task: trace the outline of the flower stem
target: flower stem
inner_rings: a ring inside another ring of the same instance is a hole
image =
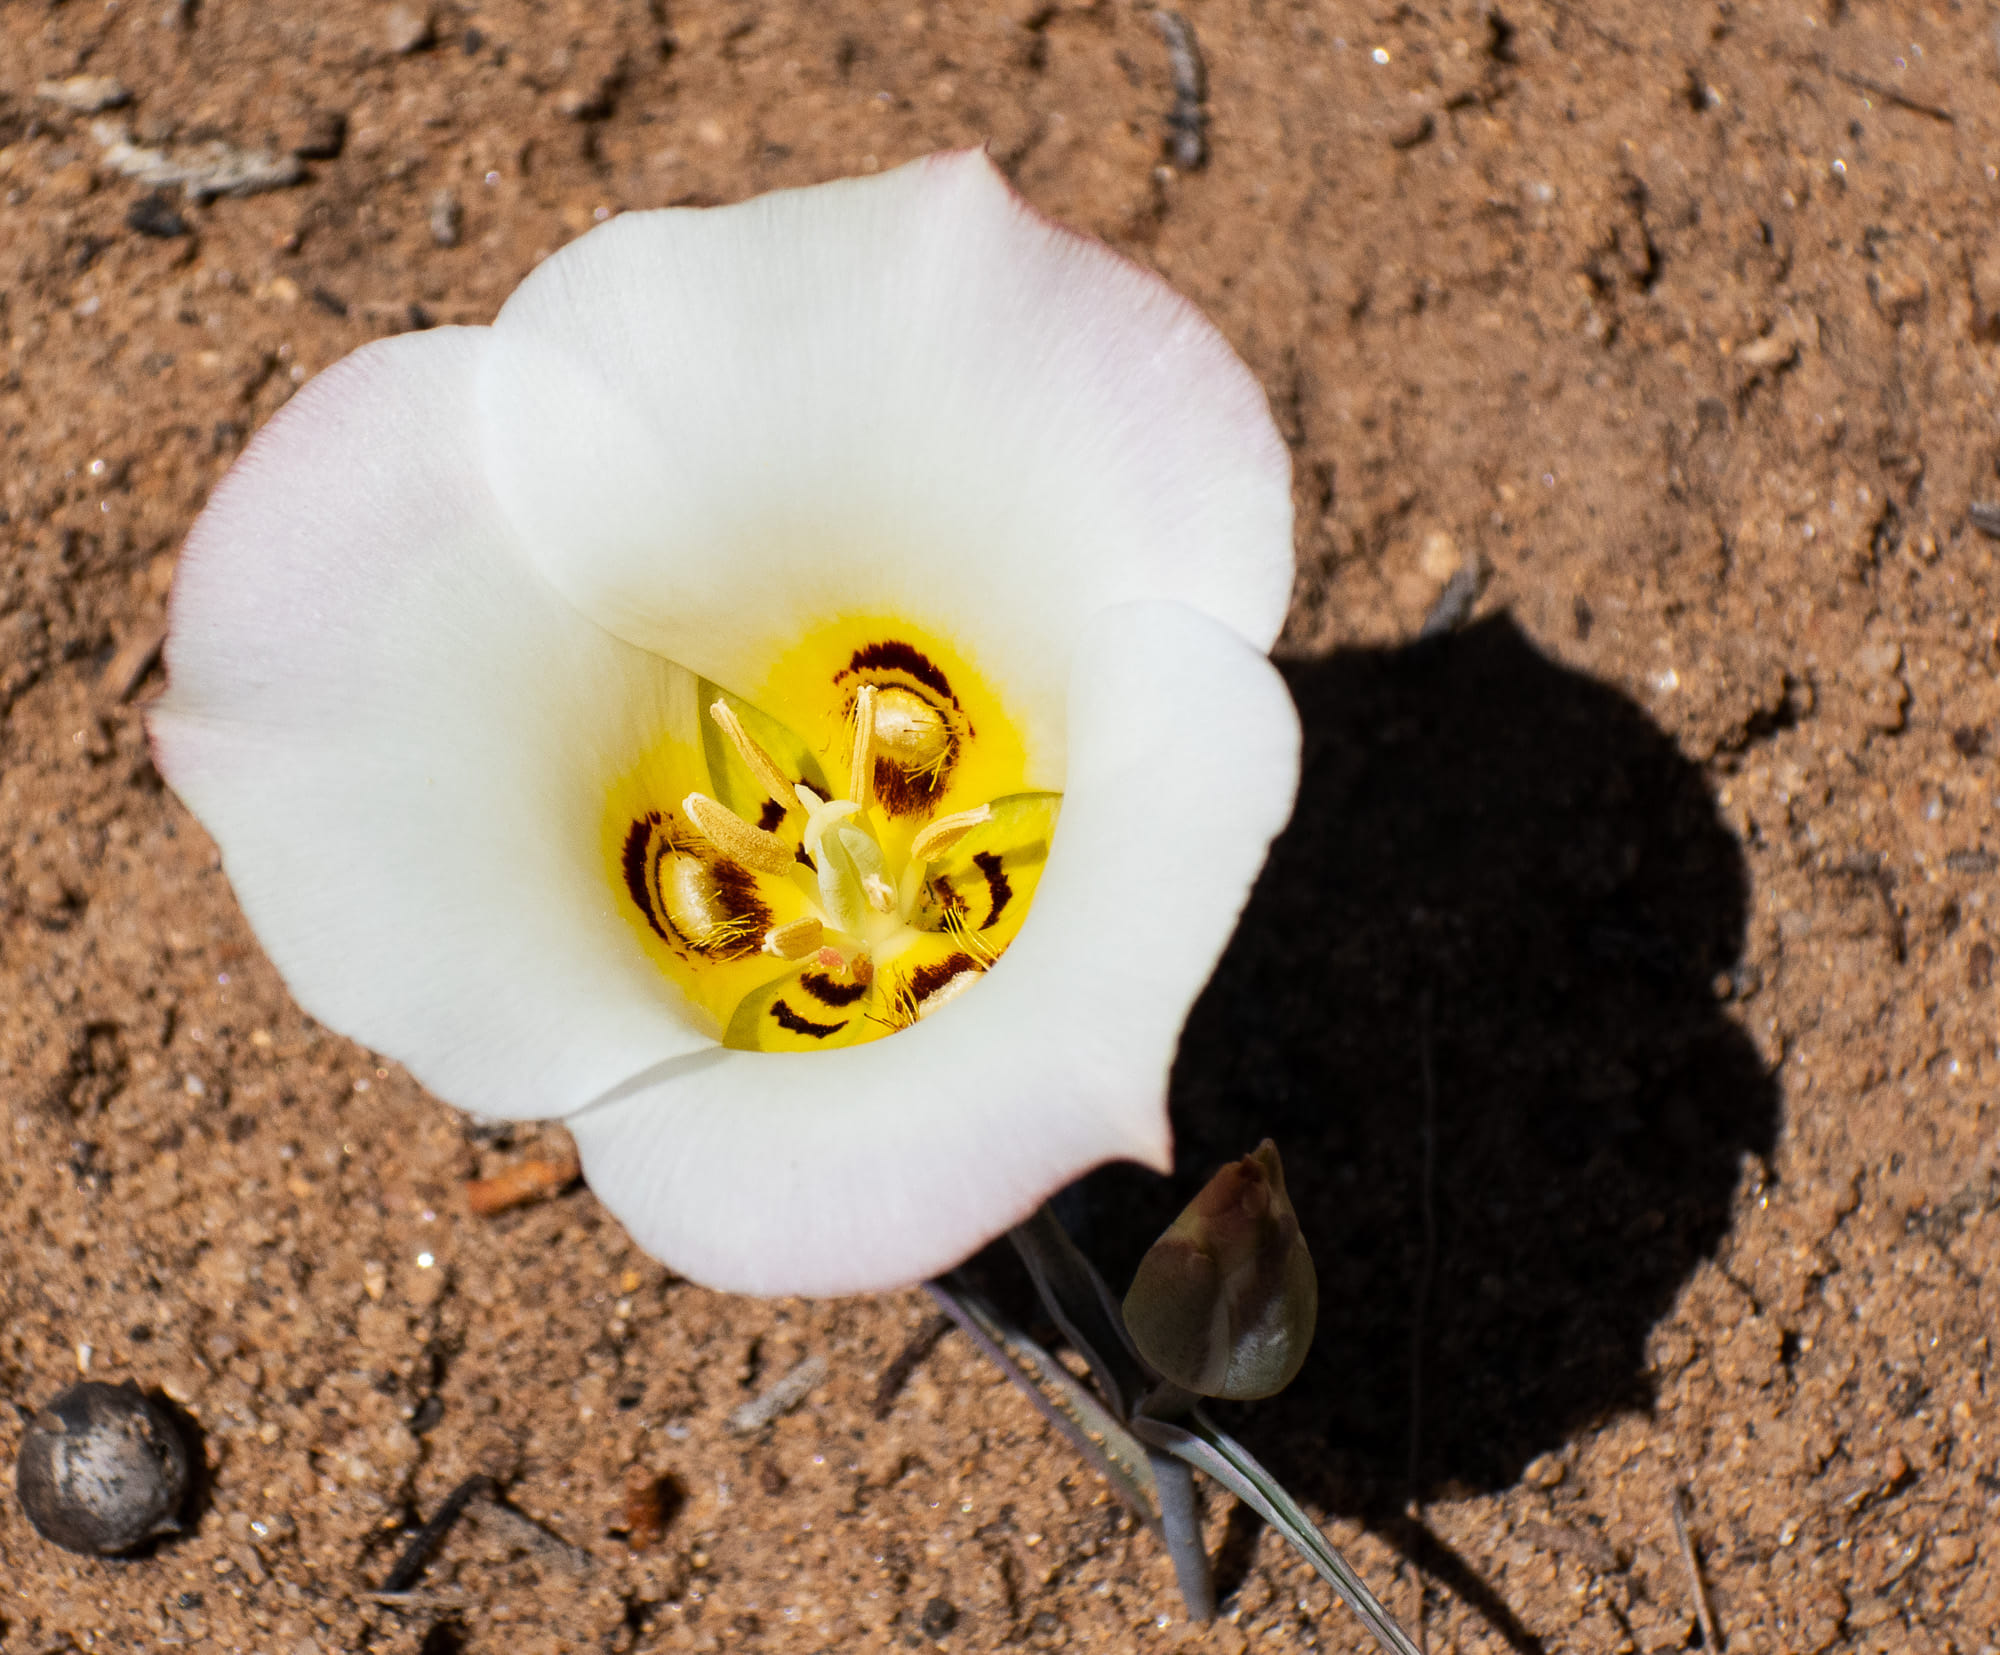
[[[1190,1620],[1199,1623],[1214,1619],[1216,1607],[1213,1578],[1201,1531],[1200,1512],[1195,1498],[1192,1467],[1169,1452],[1149,1446],[1148,1450],[1159,1504],[1164,1538]]]

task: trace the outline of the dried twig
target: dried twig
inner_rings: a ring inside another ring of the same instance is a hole
[[[1207,89],[1204,62],[1191,24],[1178,13],[1163,9],[1154,11],[1154,21],[1167,46],[1172,77],[1174,101],[1167,118],[1167,151],[1175,166],[1186,172],[1203,167],[1208,155],[1205,102]]]
[[[883,1372],[872,1406],[872,1417],[879,1421],[888,1418],[898,1397],[916,1368],[933,1351],[941,1336],[953,1326],[951,1318],[940,1312],[927,1319]]]
[[[497,1490],[489,1487],[479,1511],[479,1521],[493,1519],[506,1528],[529,1550],[541,1556],[560,1563],[578,1573],[586,1573],[595,1568],[596,1560],[589,1552],[575,1545],[501,1498]]]
[[[201,202],[220,196],[242,196],[300,184],[307,177],[303,165],[293,156],[240,148],[219,140],[159,147],[135,145],[123,125],[106,119],[93,123],[92,134],[103,149],[102,164],[151,188],[180,186],[190,200]]]
[[[1675,1534],[1689,1580],[1695,1608],[1706,1648],[1719,1652],[1724,1648],[1713,1613],[1697,1557],[1686,1522],[1686,1492],[1676,1485],[1670,1507]]]
[[[393,1598],[407,1594],[421,1576],[432,1555],[473,1499],[493,1493],[495,1486],[491,1478],[481,1474],[468,1478],[448,1494],[432,1518],[422,1525],[384,1581],[377,1595],[384,1598]]]
[[[493,1216],[516,1207],[551,1198],[568,1189],[581,1175],[580,1163],[573,1148],[565,1154],[529,1158],[488,1178],[472,1180],[465,1187],[467,1203],[474,1215]]]
[[[363,1601],[399,1610],[416,1611],[432,1611],[464,1608],[470,1600],[466,1593],[411,1590],[395,1592],[372,1591],[355,1594]]]
[[[1481,560],[1474,556],[1453,574],[1420,625],[1417,637],[1421,641],[1447,635],[1462,628],[1471,618],[1486,582],[1486,570]]]
[[[1955,114],[1948,109],[1915,99],[1882,82],[1849,71],[1830,69],[1832,77],[1844,84],[1878,98],[1893,106],[1944,124],[1955,124]]]
[[[738,1406],[728,1417],[728,1428],[736,1434],[750,1434],[763,1428],[801,1403],[827,1377],[828,1365],[823,1357],[812,1355],[802,1360],[758,1396]]]
[[[123,703],[131,697],[161,657],[166,631],[165,622],[153,622],[139,627],[120,644],[100,676],[98,690],[101,698],[112,703]]]

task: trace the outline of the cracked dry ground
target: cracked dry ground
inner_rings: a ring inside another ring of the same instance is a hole
[[[73,1559],[0,1515],[0,1650],[491,1651],[870,1648],[1360,1649],[1357,1626],[1274,1540],[1212,1501],[1229,1605],[1214,1627],[1182,1624],[1164,1557],[953,1334],[874,1418],[881,1376],[928,1313],[922,1299],[756,1303],[711,1296],[639,1257],[583,1191],[489,1220],[468,1212],[464,1182],[535,1153],[535,1134],[483,1139],[388,1064],[304,1019],[246,931],[207,840],[152,771],[140,726],[175,548],[216,477],[301,379],[384,331],[487,317],[535,260],[612,211],[738,197],[986,141],[1033,202],[1154,266],[1205,307],[1263,377],[1297,458],[1301,578],[1284,649],[1309,739],[1302,809],[1188,1035],[1176,1081],[1179,1185],[1100,1175],[1083,1209],[1098,1257],[1119,1271],[1215,1160],[1277,1134],[1324,1277],[1321,1349],[1291,1394],[1234,1420],[1435,1650],[1679,1650],[1701,1638],[1670,1514],[1676,1490],[1730,1651],[1981,1651],[2000,1625],[1992,1349],[2000,1196],[1991,1149],[2000,774],[1994,421],[2000,330],[2000,60],[1983,5],[1192,0],[1184,12],[1207,63],[1206,166],[1171,172],[1172,64],[1158,20],[1134,4],[441,0],[437,7],[17,0],[0,12],[0,1009],[0,1391],[26,1406],[89,1371],[163,1387],[199,1421],[212,1478],[194,1531],[129,1563]],[[594,1565],[470,1516],[423,1578],[429,1607],[370,1602],[414,1521],[482,1469]],[[105,119],[137,147],[257,150],[288,188],[196,204],[120,176]],[[831,1372],[796,1411],[740,1437],[729,1413],[811,1354]],[[1470,627],[1406,647],[1444,580],[1469,559],[1491,572]],[[91,113],[37,93],[76,75],[117,79],[131,101]],[[628,1529],[631,1477],[672,1480],[663,1534]]]

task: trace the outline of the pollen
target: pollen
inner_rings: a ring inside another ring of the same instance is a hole
[[[795,860],[791,848],[775,834],[748,823],[714,799],[695,791],[684,798],[682,809],[695,826],[727,859],[758,873],[777,874],[787,873]]]
[[[865,684],[857,692],[854,707],[854,723],[849,772],[851,796],[861,811],[866,812],[875,800],[876,688]]]
[[[739,716],[723,700],[718,699],[709,707],[710,716],[729,741],[746,767],[772,799],[789,809],[799,808],[800,800],[794,787],[773,758],[748,732]]]
[[[910,847],[910,854],[917,862],[928,862],[941,855],[964,838],[968,832],[994,819],[991,804],[983,805],[938,818],[917,834]]]
[[[817,917],[807,916],[770,929],[763,938],[762,953],[792,962],[829,951],[822,949],[824,926]]]

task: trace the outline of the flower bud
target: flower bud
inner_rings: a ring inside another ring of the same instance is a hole
[[[1196,1395],[1249,1401],[1275,1394],[1297,1375],[1311,1342],[1317,1310],[1317,1277],[1285,1188],[1278,1152],[1267,1138],[1253,1154],[1219,1171],[1143,1258],[1123,1306],[1127,1328],[1140,1354],[1167,1379]]]

